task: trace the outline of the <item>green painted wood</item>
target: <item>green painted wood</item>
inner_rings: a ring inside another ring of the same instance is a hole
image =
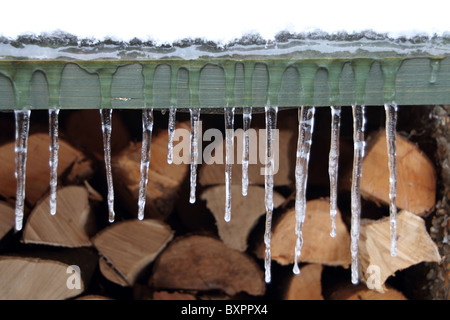
[[[279,48],[245,47],[236,53],[232,51],[195,53],[195,59],[180,58],[177,50],[154,53],[155,59],[143,51],[131,51],[121,55],[117,51],[112,59],[105,52],[90,57],[88,53],[76,53],[70,47],[58,52],[53,59],[35,59],[20,55],[20,49],[15,49],[13,56],[1,52],[4,45],[0,45],[0,110],[61,108],[66,109],[87,109],[100,108],[131,109],[144,107],[165,108],[175,106],[180,109],[194,107],[213,108],[275,105],[281,107],[292,107],[304,105],[319,106],[363,104],[368,106],[394,102],[400,105],[450,104],[450,50],[446,51],[448,44],[439,43],[438,47],[409,44],[407,50],[396,42],[394,50],[385,43],[375,45],[375,50],[352,49],[357,43],[347,42],[340,47],[333,41],[334,51],[315,51],[304,45],[294,44]],[[111,47],[108,52],[114,52],[117,48]],[[26,52],[34,52],[27,47]],[[368,49],[370,44],[363,42]]]

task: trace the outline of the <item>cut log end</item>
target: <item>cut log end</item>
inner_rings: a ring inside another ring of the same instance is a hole
[[[245,292],[251,295],[260,296],[265,293],[265,284],[263,278],[263,272],[253,259],[245,254],[229,248],[221,241],[210,236],[193,235],[175,239],[159,257],[155,263],[150,285],[158,289],[173,289],[205,291],[219,290],[230,296],[240,292]]]
[[[398,237],[397,248],[397,257],[392,257],[390,253],[390,237],[389,218],[373,221],[363,221],[361,225],[361,234],[359,242],[359,253],[361,277],[364,282],[370,283],[382,291],[382,287],[386,280],[397,271],[404,269],[421,262],[440,262],[441,258],[436,245],[432,240],[425,227],[425,223],[423,219],[410,212],[404,210],[398,213],[397,230]]]
[[[94,221],[90,207],[88,190],[82,186],[69,186],[57,190],[57,211],[55,215],[50,214],[49,196],[42,201],[38,203],[31,213],[24,228],[23,241],[25,243],[43,244],[55,246],[74,247],[91,246],[90,237],[95,230]]]
[[[232,214],[230,222],[226,222],[224,218],[225,214],[225,186],[216,186],[208,188],[201,196],[206,202],[208,208],[215,218],[219,236],[227,246],[242,252],[246,251],[248,246],[248,236],[260,217],[265,214],[265,206],[263,201],[265,192],[264,188],[259,186],[249,186],[247,196],[242,196],[242,191],[241,186],[235,185],[231,185],[231,191],[232,203],[231,210]],[[274,208],[278,207],[284,200],[283,196],[274,191]]]
[[[74,297],[82,293],[85,289],[84,283],[80,274],[72,267],[58,261],[39,259],[16,257],[0,257],[0,281],[2,284],[0,287],[0,298],[3,300],[61,300]]]
[[[330,235],[331,226],[330,213],[330,206],[328,198],[307,201],[305,221],[303,229],[303,245],[299,259],[300,262],[305,262],[336,266],[340,265],[346,267],[350,264],[350,237],[347,228],[343,222],[339,210],[336,217],[336,237],[332,238]],[[271,244],[272,252],[272,259],[283,265],[293,264],[294,260],[296,237],[294,229],[296,221],[294,209],[289,209],[275,222],[272,231],[272,240]],[[264,256],[264,249],[262,243],[257,248],[256,254],[261,258]]]
[[[419,215],[424,215],[430,212],[433,208],[435,203],[437,179],[435,169],[433,164],[429,159],[416,145],[400,135],[397,134],[396,138],[397,154],[397,186],[396,203],[399,208],[404,209]],[[378,131],[367,138],[368,142],[367,153],[363,161],[361,184],[361,195],[370,200],[387,205],[389,204],[389,177],[388,158],[385,131]]]
[[[94,245],[110,265],[125,279],[128,284],[133,285],[138,278],[140,274],[156,257],[160,252],[173,237],[173,232],[168,225],[160,221],[149,219],[145,219],[141,221],[137,220],[129,220],[121,222],[117,222],[101,231],[93,238]]]

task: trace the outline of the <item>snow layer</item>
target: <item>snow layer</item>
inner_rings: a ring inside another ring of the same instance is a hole
[[[231,0],[223,1],[199,0],[146,1],[132,0],[123,1],[107,0],[96,1],[88,0],[67,1],[63,0],[43,0],[39,1],[17,0],[2,4],[2,17],[0,21],[0,35],[11,39],[24,34],[39,34],[60,31],[75,35],[80,38],[88,38],[102,40],[106,38],[125,41],[137,38],[144,41],[151,40],[157,44],[172,43],[182,39],[192,38],[200,38],[224,44],[249,34],[257,33],[264,39],[271,40],[280,32],[302,33],[320,30],[327,33],[343,32],[352,33],[368,30],[394,37],[410,37],[418,35],[441,35],[450,31],[450,20],[447,16],[449,7],[448,0],[438,0],[425,2],[381,0],[370,2],[355,0],[300,1],[278,0],[270,3],[262,0]]]

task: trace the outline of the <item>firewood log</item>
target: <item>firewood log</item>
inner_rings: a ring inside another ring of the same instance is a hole
[[[331,225],[329,200],[326,198],[322,198],[308,201],[306,205],[306,213],[305,220],[302,231],[303,235],[303,245],[299,259],[300,262],[305,262],[336,266],[338,265],[346,267],[350,264],[351,260],[350,253],[350,237],[347,228],[343,222],[339,210],[336,217],[336,238],[330,236]],[[294,258],[296,240],[295,229],[295,209],[291,208],[284,212],[274,223],[272,230],[271,245],[272,259],[282,265],[293,264]],[[264,243],[260,241],[257,247],[256,253],[260,258],[264,258]]]
[[[263,201],[265,193],[264,188],[259,186],[249,186],[247,196],[242,196],[241,185],[231,185],[232,205],[231,221],[227,222],[224,220],[225,208],[225,186],[220,185],[211,187],[204,191],[200,198],[206,201],[206,205],[214,216],[218,230],[218,233],[223,242],[229,247],[243,252],[247,250],[248,242],[248,237],[253,228],[261,216],[265,214],[265,206]],[[274,207],[277,207],[284,201],[284,197],[278,193],[274,191]]]
[[[146,197],[145,217],[165,220],[171,213],[178,195],[178,191],[188,172],[189,165],[185,163],[177,164],[167,164],[168,135],[167,131],[163,131],[153,135],[151,145],[151,156],[148,177],[148,184]],[[138,207],[138,200],[140,180],[141,143],[136,143],[131,145],[113,158],[112,162],[112,166],[115,182],[115,187],[118,191],[118,195],[124,202],[134,215],[137,215]],[[177,128],[187,128],[187,123],[177,123]]]
[[[95,232],[95,226],[93,214],[90,203],[88,190],[83,186],[69,186],[58,189],[57,193],[57,211],[54,216],[50,215],[49,196],[38,203],[30,214],[25,226],[23,234],[23,243],[43,244],[55,246],[74,247],[87,246],[91,246],[90,236]]]
[[[436,195],[436,185],[437,181],[435,169],[433,164],[425,154],[413,143],[397,133],[396,137],[397,153],[397,188],[396,203],[398,208],[407,210],[411,212],[422,216],[429,213],[434,207]],[[365,157],[363,161],[361,183],[361,195],[366,198],[380,204],[389,205],[389,176],[388,159],[385,130],[383,130],[370,135],[367,139],[367,148]]]
[[[133,285],[139,277],[141,272],[150,264],[173,237],[173,232],[168,225],[157,220],[147,219],[140,221],[136,219],[117,222],[102,230],[93,237],[93,244],[106,260],[126,281],[129,285]]]
[[[190,235],[177,238],[164,250],[158,258],[153,268],[153,274],[149,281],[149,285],[157,290],[168,289],[208,291],[217,290],[225,293],[230,296],[243,292],[255,296],[262,296],[265,292],[265,287],[262,270],[251,257],[243,253],[227,247],[223,242],[211,236],[197,235]]]
[[[390,237],[389,218],[377,220],[368,220],[362,221],[360,229],[359,251],[360,269],[360,273],[363,281],[371,285],[379,291],[383,293],[383,286],[388,277],[394,275],[396,271],[404,269],[421,262],[440,262],[441,258],[436,245],[431,239],[426,229],[424,219],[408,211],[404,210],[398,213],[397,230],[398,237],[397,250],[397,256],[393,258],[390,254]]]
[[[323,266],[319,264],[308,264],[302,267],[300,275],[292,274],[290,277],[285,289],[284,296],[284,300],[325,300],[322,294],[321,273],[322,275]]]
[[[37,133],[29,136],[28,143],[26,174],[26,183],[25,200],[28,208],[32,208],[38,200],[42,198],[49,188],[50,173],[49,168],[49,135],[44,133]],[[69,176],[71,179],[81,181],[89,178],[92,173],[92,162],[80,151],[76,149],[60,137],[59,142],[58,179],[64,179]],[[15,142],[10,142],[0,146],[0,158],[2,165],[0,172],[0,195],[6,198],[8,202],[14,202],[16,194],[16,180],[14,174],[15,170],[14,149]]]

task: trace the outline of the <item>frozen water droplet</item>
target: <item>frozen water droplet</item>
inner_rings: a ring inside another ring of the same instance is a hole
[[[50,203],[49,201],[50,209],[50,215],[56,215],[57,198],[57,194],[56,193],[57,189],[57,185],[58,173],[57,175],[58,159],[59,144],[58,135],[59,125],[58,123],[59,109],[49,109],[49,128],[50,144],[49,148],[50,156],[49,162],[50,172]]]
[[[435,83],[437,79],[437,75],[440,67],[440,59],[430,59],[430,63],[431,71],[429,81],[430,84],[434,84]]]
[[[232,166],[234,158],[234,116],[235,108],[224,107],[225,121],[225,133],[226,137],[225,141],[226,145],[225,149],[226,153],[226,158],[225,181],[226,188],[225,205],[225,215],[224,217],[225,221],[229,222],[231,218],[231,188],[232,170]]]
[[[148,179],[148,174],[150,162],[151,150],[151,143],[153,127],[153,109],[144,108],[142,111],[142,145],[141,154],[140,177],[140,182],[138,204],[138,219],[143,221],[146,200]]]
[[[169,114],[168,133],[168,149],[167,162],[170,164],[174,163],[173,162],[173,140],[175,128],[176,114],[176,108],[171,107],[169,110]]]
[[[164,115],[165,115],[167,110],[165,109],[161,109],[161,114]]]
[[[386,120],[386,135],[388,158],[388,164],[390,175],[389,184],[390,214],[390,218],[391,254],[393,257],[397,256],[397,208],[396,204],[397,186],[397,165],[396,142],[397,109],[397,105],[395,103],[391,104],[385,104]]]
[[[17,182],[17,186],[15,210],[15,230],[20,231],[23,226],[23,220],[25,200],[26,165],[27,155],[27,145],[28,139],[31,110],[16,110],[15,113],[15,175]]]
[[[331,140],[329,158],[329,169],[328,169],[330,181],[330,206],[331,228],[330,236],[334,238],[336,235],[336,225],[337,203],[338,175],[339,153],[339,140],[340,134],[341,112],[341,107],[331,106]]]
[[[191,144],[190,167],[190,200],[189,198],[190,203],[195,203],[196,199],[196,194],[197,172],[197,166],[199,154],[199,150],[198,141],[200,132],[200,108],[190,108],[190,117],[191,127],[190,138]]]
[[[111,148],[112,114],[112,109],[100,109],[102,132],[103,137],[104,157],[106,173],[108,194],[107,195],[107,199],[109,215],[109,222],[113,223],[115,218],[114,205],[114,191],[112,174],[111,161]]]
[[[274,106],[265,107],[265,116],[267,140],[266,145],[266,154],[265,177],[265,196],[266,218],[264,241],[265,245],[265,283],[271,283],[271,229],[273,209],[273,192],[274,182],[273,178],[274,173],[275,161],[274,149],[275,137],[274,137],[276,128],[278,107]]]
[[[249,131],[251,123],[252,117],[252,107],[243,107],[243,129],[244,133],[243,138],[243,145],[242,168],[242,196],[246,196],[248,192],[248,188],[249,180],[248,176],[249,156],[249,143],[250,145],[249,136]]]
[[[306,208],[306,191],[308,175],[308,169],[314,124],[314,120],[315,108],[313,107],[302,106],[298,111],[298,115],[299,127],[296,160],[295,174],[296,188],[295,211],[296,220],[295,233],[297,237],[295,249],[294,272],[298,269],[298,260],[301,253],[303,242],[303,238],[302,231],[305,218]]]
[[[353,117],[353,131],[354,149],[351,194],[351,280],[353,284],[358,284],[359,280],[359,261],[358,257],[359,247],[358,243],[360,235],[361,198],[360,189],[360,181],[362,174],[362,163],[364,155],[364,134],[365,114],[364,116],[365,107],[360,105],[352,105]]]

